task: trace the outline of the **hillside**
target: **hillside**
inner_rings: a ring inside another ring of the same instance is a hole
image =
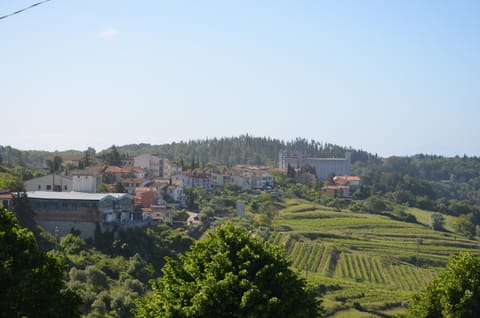
[[[376,157],[365,151],[312,140],[311,141],[301,138],[289,141],[280,140],[267,137],[256,137],[247,135],[243,135],[238,137],[227,137],[199,140],[193,140],[186,142],[174,142],[170,144],[158,145],[140,144],[120,146],[116,148],[123,154],[135,155],[145,153],[160,153],[165,155],[172,160],[184,160],[187,164],[193,159],[198,162],[205,164],[215,164],[231,166],[238,164],[271,165],[275,167],[278,163],[278,155],[281,150],[300,150],[312,156],[327,157],[344,157],[346,151],[352,152],[352,162],[359,161],[368,162],[369,158],[372,159]]]
[[[431,212],[415,209],[409,211],[418,216],[419,223],[401,222],[382,215],[358,212],[338,211],[300,199],[285,199],[277,215],[273,220],[274,231],[270,234],[269,240],[285,248],[295,267],[312,283],[316,285],[320,284],[325,292],[324,303],[331,317],[383,317],[406,311],[406,303],[413,294],[425,286],[434,276],[438,269],[445,265],[450,255],[461,251],[474,250],[478,252],[478,241],[468,240],[448,231],[432,231],[427,224],[422,223]],[[450,228],[451,223],[447,223],[445,227]],[[453,217],[446,222],[453,222]]]

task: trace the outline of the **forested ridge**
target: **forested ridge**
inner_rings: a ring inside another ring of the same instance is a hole
[[[297,138],[293,140],[287,141],[265,137],[256,137],[247,135],[243,135],[238,137],[227,137],[199,140],[184,141],[161,145],[139,144],[121,146],[116,148],[122,153],[133,155],[145,153],[158,153],[166,155],[170,160],[183,160],[187,161],[194,159],[198,162],[206,164],[217,164],[231,166],[238,164],[271,165],[275,167],[278,163],[279,154],[281,150],[294,151],[299,150],[304,152],[310,156],[343,158],[347,151],[352,153],[352,161],[360,161],[367,162],[377,157],[365,151],[323,142],[301,138]]]

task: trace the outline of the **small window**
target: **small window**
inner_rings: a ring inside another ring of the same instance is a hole
[[[39,183],[38,188],[38,190],[41,190],[41,185]]]
[[[47,191],[50,191],[51,189],[51,185],[47,185],[46,188]]]
[[[67,190],[67,186],[65,184],[64,188],[65,192]]]

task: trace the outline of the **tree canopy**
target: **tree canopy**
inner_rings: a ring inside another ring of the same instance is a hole
[[[177,261],[169,259],[163,269],[164,276],[152,283],[153,291],[137,301],[137,306],[134,311],[136,317],[318,317],[322,316],[321,306],[313,290],[307,287],[304,280],[300,278],[289,267],[290,263],[286,258],[283,249],[265,242],[261,242],[243,229],[228,224],[219,228],[205,240],[195,243],[189,251]]]
[[[39,248],[32,232],[25,228],[21,228],[18,224],[13,213],[4,209],[0,209],[0,317],[79,317],[79,306],[81,301],[78,295],[72,291],[64,289],[65,285],[63,279],[65,267],[64,263],[51,254],[42,253]]]
[[[408,313],[409,317],[422,318],[474,318],[480,316],[480,257],[474,256],[470,253],[462,253],[456,256],[452,256],[447,265],[423,292],[414,296],[411,306]]]

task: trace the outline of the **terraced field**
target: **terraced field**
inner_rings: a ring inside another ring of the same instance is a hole
[[[293,267],[300,271],[310,282],[326,289],[324,304],[331,317],[388,317],[405,311],[408,299],[432,280],[439,268],[446,263],[450,254],[455,254],[461,251],[479,251],[479,242],[462,238],[450,232],[440,232],[432,231],[427,224],[396,221],[385,216],[365,213],[339,212],[298,199],[285,199],[283,208],[273,222],[275,230],[270,236],[269,240],[278,245],[284,247],[292,262]],[[420,222],[429,222],[428,211],[416,210],[412,212],[421,216]],[[446,228],[450,228],[448,222]]]

